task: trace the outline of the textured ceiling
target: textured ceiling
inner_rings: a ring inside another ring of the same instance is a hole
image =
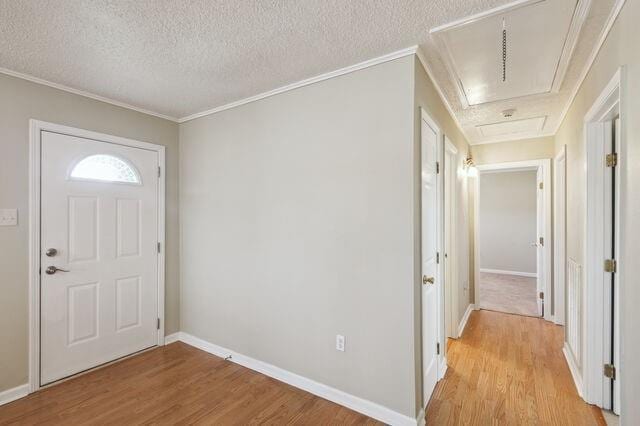
[[[217,107],[289,84],[415,45],[420,45],[436,79],[472,142],[478,142],[467,129],[478,124],[497,122],[495,114],[514,102],[499,102],[463,110],[429,33],[432,28],[509,2],[504,0],[289,0],[217,0],[0,0],[0,67],[94,94],[172,117],[183,117]],[[576,82],[614,0],[594,0],[591,14],[585,25],[563,87],[558,94],[532,97],[525,108],[517,100],[518,118],[549,115],[544,131],[553,128],[571,91],[571,82]]]

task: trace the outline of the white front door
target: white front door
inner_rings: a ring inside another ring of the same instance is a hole
[[[439,324],[438,320],[439,310],[438,290],[439,282],[437,256],[438,237],[437,233],[438,209],[437,171],[438,149],[438,130],[422,119],[421,134],[421,209],[422,273],[422,327],[423,387],[424,401],[425,407],[429,400],[438,380],[438,357],[437,348],[439,335],[438,330]]]
[[[157,344],[158,292],[158,152],[44,131],[41,138],[41,325],[41,369],[40,384],[43,385],[144,349]]]
[[[544,219],[544,187],[542,187],[544,179],[542,168],[540,167],[537,172],[537,203],[537,213],[536,217],[537,223],[537,235],[538,241],[536,242],[537,268],[537,295],[538,315],[543,317],[545,310],[550,308],[550,304],[546,303],[550,295],[544,294],[545,281],[544,248],[544,244],[549,243],[544,240],[544,232],[545,228]]]

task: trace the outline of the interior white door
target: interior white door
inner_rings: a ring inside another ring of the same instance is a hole
[[[44,385],[157,344],[158,288],[157,226],[158,222],[158,152],[50,132],[42,132],[41,171],[41,359],[40,385]]]
[[[423,340],[422,347],[423,369],[423,394],[425,407],[429,400],[438,380],[438,360],[437,347],[439,334],[438,329],[439,322],[438,295],[439,278],[438,274],[437,255],[438,238],[437,234],[438,208],[437,164],[438,158],[438,131],[422,119],[421,144],[421,209],[422,273],[422,320]]]
[[[457,290],[458,280],[455,265],[455,260],[457,259],[456,246],[455,218],[456,212],[456,185],[457,173],[456,169],[457,157],[455,152],[450,147],[450,141],[445,137],[444,164],[444,258],[444,277],[443,284],[445,292],[445,332],[447,337],[457,338],[458,323],[457,318],[458,305]]]
[[[544,289],[545,285],[544,278],[545,275],[544,270],[544,244],[548,243],[544,238],[545,227],[544,220],[545,211],[544,208],[544,195],[543,180],[544,180],[542,168],[538,168],[537,175],[537,200],[536,205],[537,209],[536,222],[538,241],[536,242],[537,270],[537,295],[538,315],[543,317],[546,308],[545,301],[546,303],[545,297],[550,297],[550,295],[544,295]]]
[[[555,179],[554,190],[555,197],[554,202],[555,211],[554,224],[555,228],[554,233],[554,266],[555,270],[554,287],[554,320],[557,325],[565,325],[565,313],[566,309],[565,304],[566,262],[566,148],[563,147],[561,154],[556,158],[554,172]]]

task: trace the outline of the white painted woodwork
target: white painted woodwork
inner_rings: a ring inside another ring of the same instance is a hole
[[[537,199],[536,204],[537,213],[536,218],[537,232],[538,240],[536,244],[537,268],[537,294],[538,315],[543,316],[548,316],[548,311],[551,305],[550,301],[551,297],[549,293],[545,292],[545,275],[543,272],[548,265],[545,264],[544,244],[549,244],[549,241],[545,239],[545,228],[544,193],[545,189],[539,187],[544,185],[544,177],[542,169],[540,167],[537,171],[537,183],[538,187],[536,195]],[[542,292],[544,295],[544,299],[539,296]],[[542,243],[540,238],[543,238]]]
[[[456,216],[457,212],[456,205],[457,193],[456,195],[457,172],[457,150],[449,140],[445,136],[444,165],[443,169],[444,183],[444,258],[444,280],[445,302],[445,329],[446,337],[458,338],[458,274],[456,261],[458,258],[457,249]]]
[[[508,135],[515,137],[523,135],[542,131],[546,120],[546,116],[538,117],[525,119],[504,121],[495,123],[479,125],[476,127],[481,136],[490,138]]]
[[[46,384],[157,344],[158,292],[158,153],[154,151],[44,131],[42,135],[41,188],[41,366],[40,385]],[[106,181],[77,180],[71,177],[73,166],[79,161],[93,154],[108,154],[125,160],[136,167],[142,184],[115,183]],[[47,266],[55,266],[70,272],[59,271],[52,275],[44,273]],[[44,253],[49,248],[58,249],[57,255],[50,257]]]
[[[566,146],[563,146],[560,154],[555,158],[554,169],[554,267],[554,322],[559,325],[565,325],[566,309],[565,298],[566,278],[566,170]]]
[[[438,239],[438,178],[437,171],[439,131],[433,124],[426,121],[423,116],[421,127],[421,230],[422,252],[422,272],[423,278],[434,279],[434,284],[422,283],[422,326],[423,340],[422,344],[423,370],[423,389],[424,405],[428,402],[438,380],[438,358],[436,346],[439,338],[439,295],[438,288],[440,284],[437,261]]]
[[[576,364],[579,368],[582,364],[582,269],[581,265],[573,259],[569,258],[567,261],[567,307],[566,330],[566,341]]]
[[[572,52],[565,52],[564,49],[578,0],[548,0],[546,1],[529,1],[497,13],[447,26],[435,32],[443,51],[443,56],[459,89],[463,105],[468,106],[537,94],[551,92],[563,53],[570,56]],[[506,53],[506,67],[505,78],[503,82],[503,24],[507,34]]]

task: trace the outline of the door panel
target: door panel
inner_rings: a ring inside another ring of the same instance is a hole
[[[544,291],[545,286],[544,259],[544,244],[550,243],[547,241],[540,242],[540,238],[544,237],[545,226],[544,221],[544,188],[539,188],[543,183],[543,173],[542,168],[538,168],[537,175],[537,200],[536,204],[537,212],[537,235],[538,237],[536,254],[537,256],[537,295],[538,315],[543,317],[545,309],[549,306],[546,301],[550,299],[550,295],[544,295],[545,299],[540,298],[540,294]]]
[[[158,270],[157,246],[158,206],[158,154],[153,151],[42,131],[41,190],[41,376],[39,382],[43,385],[155,345],[157,341],[158,300],[157,296]],[[52,274],[47,273],[47,267],[60,268]],[[56,249],[56,254],[46,253],[50,248]]]
[[[436,347],[438,340],[438,292],[437,287],[440,283],[437,268],[437,231],[438,209],[437,174],[438,132],[423,119],[421,137],[421,167],[422,199],[421,203],[422,219],[422,271],[423,277],[422,292],[423,366],[423,382],[424,404],[428,402],[438,379],[438,359]]]

